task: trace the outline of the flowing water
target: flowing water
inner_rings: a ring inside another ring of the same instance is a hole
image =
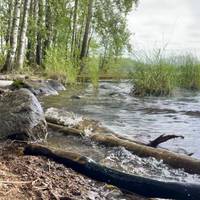
[[[140,141],[147,142],[157,137],[162,134],[172,134],[181,135],[185,137],[184,139],[178,139],[169,141],[161,145],[163,148],[167,148],[173,151],[181,153],[193,153],[192,157],[200,158],[200,93],[184,91],[177,91],[175,95],[171,97],[154,97],[138,98],[130,96],[131,84],[127,81],[117,82],[101,81],[98,91],[94,91],[90,83],[84,87],[76,88],[70,88],[63,92],[58,96],[52,96],[44,98],[43,101],[45,108],[53,107],[60,108],[67,111],[71,111],[89,118],[98,120],[102,122],[104,126],[121,135]],[[163,180],[171,180],[191,182],[200,182],[200,176],[196,175],[190,175],[184,172],[180,169],[176,170],[170,168],[166,165],[159,161],[153,158],[139,158],[125,149],[120,147],[112,148],[108,148],[96,144],[86,138],[82,139],[75,138],[71,136],[64,136],[59,134],[52,136],[49,140],[50,144],[66,150],[72,150],[87,156],[104,165],[118,169],[125,172]]]

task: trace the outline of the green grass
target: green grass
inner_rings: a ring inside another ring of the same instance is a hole
[[[183,63],[179,66],[178,70],[179,76],[179,87],[192,90],[200,90],[200,63],[198,59],[194,57],[190,56],[185,56],[182,61]]]
[[[176,57],[176,56],[167,57],[163,57],[157,54],[158,56],[153,55],[152,58],[148,56],[148,59],[141,59],[131,76],[132,81],[133,85],[133,95],[140,96],[162,96],[171,95],[176,88],[182,88],[192,90],[200,90],[200,61],[196,58],[189,55]]]
[[[175,75],[176,69],[172,66],[165,63],[159,63],[161,64],[151,65],[143,65],[136,67],[135,72],[133,72],[132,76],[132,80],[134,87],[133,94],[139,96],[151,96],[149,95],[158,96],[164,96],[172,94],[172,93],[176,86],[176,79]]]
[[[88,58],[88,60],[86,62],[86,66],[88,73],[90,79],[92,84],[95,87],[93,88],[97,88],[99,83],[99,59],[95,57],[90,57],[92,58]]]

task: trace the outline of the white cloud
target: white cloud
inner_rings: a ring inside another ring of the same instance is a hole
[[[140,0],[139,5],[137,9],[130,13],[128,20],[129,28],[132,33],[134,33],[131,40],[136,50],[145,49],[149,50],[153,48],[157,45],[158,47],[162,47],[166,44],[168,44],[168,50],[193,51],[200,50],[200,23],[199,19],[200,15],[200,0],[176,0],[172,1],[166,0]]]

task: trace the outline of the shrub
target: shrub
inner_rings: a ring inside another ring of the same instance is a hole
[[[60,80],[65,83],[74,84],[76,83],[77,79],[78,71],[78,67],[75,67],[70,61],[66,59],[66,51],[62,48],[58,47],[54,47],[47,50],[44,65],[45,63],[45,72],[46,72],[48,77],[52,78],[56,78]]]
[[[88,69],[86,69],[92,84],[95,88],[97,88],[99,83],[99,59],[95,57],[90,57],[92,58],[88,58],[86,61],[86,68]]]

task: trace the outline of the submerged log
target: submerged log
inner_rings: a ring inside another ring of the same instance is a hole
[[[196,184],[185,183],[173,182],[165,182],[128,174],[106,167],[100,165],[88,158],[76,153],[66,152],[57,150],[43,146],[39,145],[30,144],[26,146],[25,145],[24,154],[29,155],[44,156],[55,161],[73,169],[78,172],[83,174],[91,178],[114,185],[124,190],[138,194],[146,197],[155,198],[167,198],[181,200],[197,200],[200,195],[200,185]]]
[[[72,128],[62,126],[52,123],[48,122],[47,124],[49,125],[47,126],[53,130],[64,133],[68,135],[81,136],[83,135],[79,130]]]
[[[93,134],[89,136],[91,140],[109,146],[120,146],[124,147],[128,150],[141,157],[153,157],[159,160],[163,160],[164,163],[169,165],[174,168],[180,168],[185,170],[183,171],[193,174],[200,174],[200,160],[191,157],[186,155],[183,155],[169,151],[169,150],[158,148],[154,148],[145,144],[117,137],[117,135],[111,134],[105,134],[101,133],[101,134],[96,133],[98,134]],[[80,130],[70,128],[63,126],[50,123],[47,123],[49,127],[68,135],[82,136]]]

